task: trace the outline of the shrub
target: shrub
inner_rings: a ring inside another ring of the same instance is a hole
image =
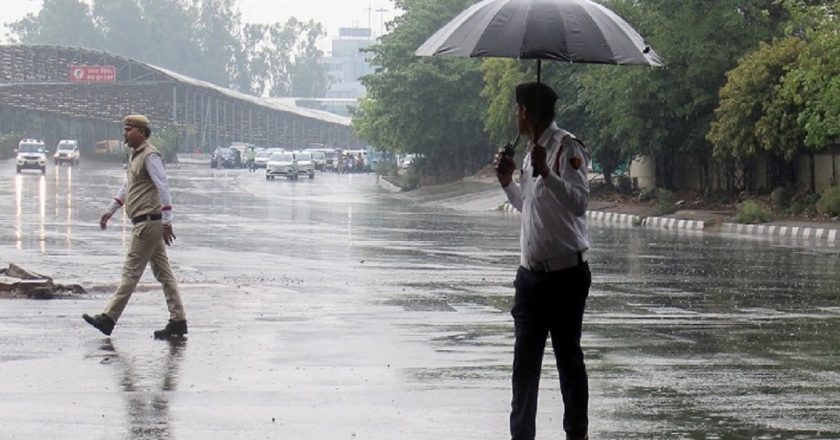
[[[678,207],[676,206],[673,193],[671,191],[664,189],[659,189],[657,192],[657,208],[655,212],[656,216],[670,214],[678,211]]]
[[[840,186],[833,186],[823,191],[817,204],[820,212],[829,216],[840,216]]]
[[[402,189],[406,191],[417,189],[420,185],[421,173],[414,167],[410,167],[402,176]]]
[[[15,156],[14,150],[18,147],[19,140],[23,137],[22,133],[14,133],[7,133],[9,134],[0,135],[0,159],[7,159],[11,158]]]
[[[379,160],[376,165],[376,174],[383,176],[392,176],[397,175],[398,168],[396,162],[392,161],[384,160]]]
[[[653,187],[651,188],[646,188],[642,189],[638,197],[639,202],[648,202],[657,199],[657,188]]]
[[[173,127],[167,127],[153,134],[151,141],[161,153],[165,162],[169,163],[175,161],[179,147],[179,134],[177,128]]]
[[[805,194],[799,195],[793,199],[789,212],[796,215],[799,214],[803,214],[811,216],[817,214],[817,203],[820,198],[819,194],[809,193]]]
[[[768,222],[772,220],[770,213],[758,203],[751,200],[747,200],[739,205],[738,212],[734,220],[739,223],[752,224]]]

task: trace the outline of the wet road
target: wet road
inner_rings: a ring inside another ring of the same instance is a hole
[[[169,170],[176,208],[175,229],[178,239],[169,252],[189,316],[190,337],[180,345],[154,341],[150,333],[167,319],[162,295],[149,270],[111,338],[103,338],[78,318],[83,312],[99,312],[118,281],[129,230],[123,219],[101,232],[96,220],[122,179],[119,166],[86,162],[78,169],[48,167],[47,175],[15,175],[11,161],[0,166],[0,264],[12,262],[55,277],[59,283],[81,283],[92,292],[75,299],[47,301],[0,300],[0,438],[5,439],[263,439],[506,439],[513,323],[508,313],[518,253],[518,217],[501,214],[451,210],[419,204],[379,190],[374,176],[318,174],[314,180],[266,181],[260,174],[189,167]],[[584,347],[591,376],[591,439],[739,439],[840,438],[840,251],[836,248],[809,248],[795,242],[770,241],[674,231],[651,231],[594,224],[591,257],[594,280],[584,324]],[[545,358],[537,438],[562,438],[562,404],[551,355]]]

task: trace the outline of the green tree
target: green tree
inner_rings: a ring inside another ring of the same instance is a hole
[[[321,24],[313,21],[301,22],[292,16],[287,22],[268,25],[252,24],[247,25],[244,30],[244,47],[251,71],[252,88],[256,94],[274,96],[324,97],[329,86],[327,67],[323,62],[324,53],[318,47],[318,43],[326,34]]]
[[[311,20],[301,25],[300,37],[296,44],[295,59],[290,72],[291,95],[301,97],[323,97],[330,85],[326,64],[322,62],[324,53],[318,46],[318,41],[327,34],[321,24]]]
[[[720,90],[720,105],[715,111],[715,118],[707,137],[714,145],[714,156],[724,159],[731,158],[739,159],[752,158],[763,150],[790,160],[801,147],[803,135],[797,124],[797,115],[801,109],[780,92],[786,74],[796,68],[800,54],[807,47],[804,41],[795,37],[776,40],[773,44],[761,43],[758,49],[745,56],[736,68],[727,73],[727,84]]]
[[[378,43],[369,49],[372,64],[376,67],[376,72],[362,78],[369,95],[355,115],[353,124],[358,135],[374,146],[396,152],[421,154],[425,159],[418,164],[426,172],[448,180],[474,171],[490,161],[493,149],[482,129],[486,102],[480,97],[483,84],[479,61],[439,57],[423,58],[414,56],[414,51],[436,30],[473,1],[467,0],[445,0],[434,2],[423,0],[398,0],[396,6],[406,12],[389,24],[390,33],[382,37]]]
[[[511,141],[516,132],[516,126],[514,118],[514,108],[515,100],[514,91],[517,84],[533,80],[528,74],[525,64],[517,60],[494,58],[483,61],[482,66],[484,86],[480,95],[487,101],[487,107],[484,118],[484,129],[487,134],[491,145],[500,146]]]
[[[802,152],[810,153],[823,149],[840,134],[840,82],[836,79],[840,73],[840,57],[837,19],[839,11],[837,4],[812,6],[804,2],[786,2],[789,19],[785,29],[790,36],[774,40],[771,44],[762,44],[754,51],[743,57],[736,68],[727,74],[728,81],[721,91],[721,100],[707,138],[715,145],[715,156],[723,158],[750,159],[763,152],[769,154],[771,159],[770,179],[771,187],[791,183],[795,178],[793,159]],[[813,155],[811,160],[812,192],[815,188]]]
[[[243,47],[240,15],[235,8],[235,0],[201,0],[198,9],[198,20],[196,27],[198,47],[203,61],[203,71],[196,77],[224,87],[230,87],[245,92],[251,92],[251,79],[247,69],[247,58]]]
[[[104,43],[100,48],[113,53],[144,61],[150,48],[157,46],[147,37],[143,11],[137,0],[94,0],[93,5],[93,12],[103,36]]]
[[[834,2],[829,5],[807,8],[800,19],[811,24],[806,31],[807,46],[800,54],[797,68],[785,77],[781,95],[803,107],[797,118],[805,134],[804,143],[809,150],[815,151],[824,149],[828,144],[840,137],[840,5]]]
[[[100,47],[103,43],[102,35],[95,25],[89,6],[81,0],[44,0],[42,8],[37,14],[28,14],[20,20],[9,24],[10,32],[9,36],[12,41],[27,44],[39,44],[77,46],[93,48]]]
[[[198,19],[198,11],[193,2],[185,0],[138,0],[143,12],[144,21],[143,26],[147,41],[151,44],[146,48],[142,58],[143,61],[167,68],[192,77],[200,77],[203,70],[201,55],[198,49],[198,43],[194,24]]]

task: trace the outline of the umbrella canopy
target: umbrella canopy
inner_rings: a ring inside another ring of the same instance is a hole
[[[524,59],[547,59],[569,62],[663,66],[662,60],[635,30],[619,16],[607,8],[590,0],[483,0],[464,11],[428,39],[415,53],[422,56],[447,55],[466,57],[500,57]]]

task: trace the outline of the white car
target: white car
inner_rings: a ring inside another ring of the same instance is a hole
[[[46,146],[43,141],[34,139],[22,139],[19,143],[18,147],[16,151],[17,155],[16,160],[16,170],[18,174],[24,169],[39,169],[43,175],[46,171]]]
[[[310,152],[302,152],[298,151],[293,153],[296,162],[298,167],[298,174],[307,174],[311,180],[315,177],[315,163]]]
[[[298,175],[298,165],[295,160],[294,155],[290,152],[274,152],[267,163],[266,172],[266,180],[274,180],[275,177],[286,177],[290,179],[297,179]]]
[[[255,160],[255,168],[267,168],[267,165],[273,153],[279,152],[283,152],[285,150],[278,148],[269,148],[261,151],[257,153]]]
[[[62,163],[68,163],[72,166],[78,166],[80,158],[80,153],[78,141],[74,140],[62,140],[58,143],[54,158],[54,163],[56,166]]]

